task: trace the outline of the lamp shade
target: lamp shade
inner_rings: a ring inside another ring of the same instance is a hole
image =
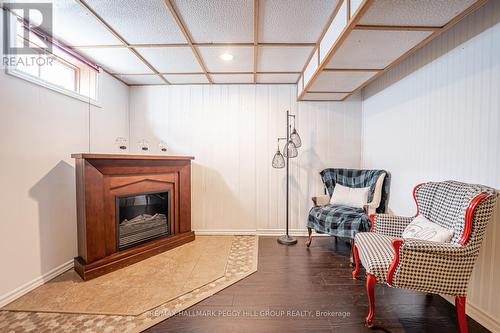
[[[293,142],[291,141],[293,140],[289,140],[285,145],[283,154],[285,157],[294,158],[298,156],[298,153],[297,148]]]
[[[294,128],[290,136],[290,140],[294,143],[295,147],[297,148],[301,147],[301,139],[296,129]]]
[[[273,158],[272,163],[272,167],[275,168],[284,168],[285,166],[285,161],[283,156],[279,150],[280,149],[278,149]]]

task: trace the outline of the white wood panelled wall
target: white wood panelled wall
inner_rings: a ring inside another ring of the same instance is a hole
[[[369,168],[383,168],[392,172],[392,182],[390,208],[396,214],[409,215],[415,212],[411,191],[414,185],[423,181],[452,179],[481,183],[500,189],[500,1],[489,1],[487,5],[476,12],[366,88],[363,93],[363,127],[362,156],[363,166]],[[500,289],[497,284],[500,273],[500,219],[497,208],[496,218],[489,228],[470,286],[467,313],[494,332],[500,332]]]
[[[170,154],[195,156],[192,171],[192,228],[199,233],[248,233],[273,234],[283,232],[285,217],[285,170],[271,168],[272,157],[277,148],[276,137],[286,135],[286,109],[297,115],[297,128],[304,144],[299,150],[299,157],[291,161],[290,204],[290,227],[294,233],[304,233],[307,214],[311,206],[310,196],[324,193],[318,172],[327,167],[360,167],[361,111],[360,96],[355,96],[349,101],[338,103],[297,103],[295,87],[291,85],[240,85],[204,86],[151,87],[132,87],[130,92],[131,150],[138,152],[137,141],[145,139],[149,141],[152,154],[158,153],[158,142],[163,139],[168,145]]]
[[[90,106],[84,102],[6,74],[0,70],[0,140],[2,144],[0,183],[0,208],[3,220],[0,224],[0,261],[3,267],[0,276],[0,307],[73,266],[73,259],[77,254],[76,199],[74,162],[70,154],[89,151],[107,153],[115,151],[115,137],[120,136],[128,137],[128,87],[106,73],[100,74],[101,107]]]

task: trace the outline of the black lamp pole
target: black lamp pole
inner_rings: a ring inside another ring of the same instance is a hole
[[[288,152],[286,155],[286,231],[285,235],[279,237],[277,240],[278,243],[284,245],[293,245],[297,243],[297,239],[293,238],[294,237],[289,236],[289,157],[290,159]],[[289,121],[290,117],[295,117],[294,115],[290,115],[287,109],[287,125],[286,123],[287,128],[286,132],[287,134],[286,139],[287,145],[290,140],[290,123]],[[287,149],[287,146],[284,148]]]

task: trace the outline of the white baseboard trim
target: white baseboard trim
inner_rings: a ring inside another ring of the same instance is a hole
[[[467,303],[466,310],[467,314],[472,318],[492,332],[500,332],[500,322],[496,319],[491,316],[483,310],[471,303]]]
[[[499,321],[475,305],[467,301],[466,308],[466,314],[473,319],[486,328],[492,332],[500,332],[500,321]],[[454,305],[454,297],[449,296],[445,295],[440,295],[447,301]]]
[[[22,296],[34,289],[38,287],[57,276],[73,268],[74,267],[74,263],[73,259],[57,267],[25,284],[12,291],[0,296],[0,307],[2,307]]]
[[[202,229],[198,230],[193,230],[195,233],[195,235],[257,235],[256,229],[205,229]]]
[[[284,234],[284,230],[280,229],[199,229],[194,231],[196,235],[247,235],[270,236],[279,236]],[[307,230],[301,229],[290,229],[288,233],[292,236],[307,236],[308,233]],[[330,236],[325,234],[316,234],[315,232],[314,236]]]
[[[284,229],[257,229],[257,235],[262,236],[278,236],[286,234]],[[307,229],[289,229],[289,235],[294,236],[307,236],[308,234]],[[313,233],[313,236],[328,236],[330,235]]]

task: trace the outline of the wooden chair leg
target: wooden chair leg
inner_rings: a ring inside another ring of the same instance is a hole
[[[366,287],[369,303],[369,312],[367,316],[365,321],[367,327],[373,327],[373,320],[375,307],[374,290],[375,286],[377,282],[376,278],[374,275],[367,273]]]
[[[352,254],[354,258],[355,268],[352,274],[353,279],[357,279],[357,277],[359,270],[360,263],[359,262],[359,255],[357,247],[354,243],[352,249],[353,254]]]
[[[308,227],[308,238],[306,242],[306,246],[309,247],[310,247],[312,240],[312,229]]]
[[[466,297],[464,296],[456,296],[455,299],[455,303],[456,307],[458,324],[460,333],[468,333],[468,329],[466,311],[465,312],[466,302]]]

